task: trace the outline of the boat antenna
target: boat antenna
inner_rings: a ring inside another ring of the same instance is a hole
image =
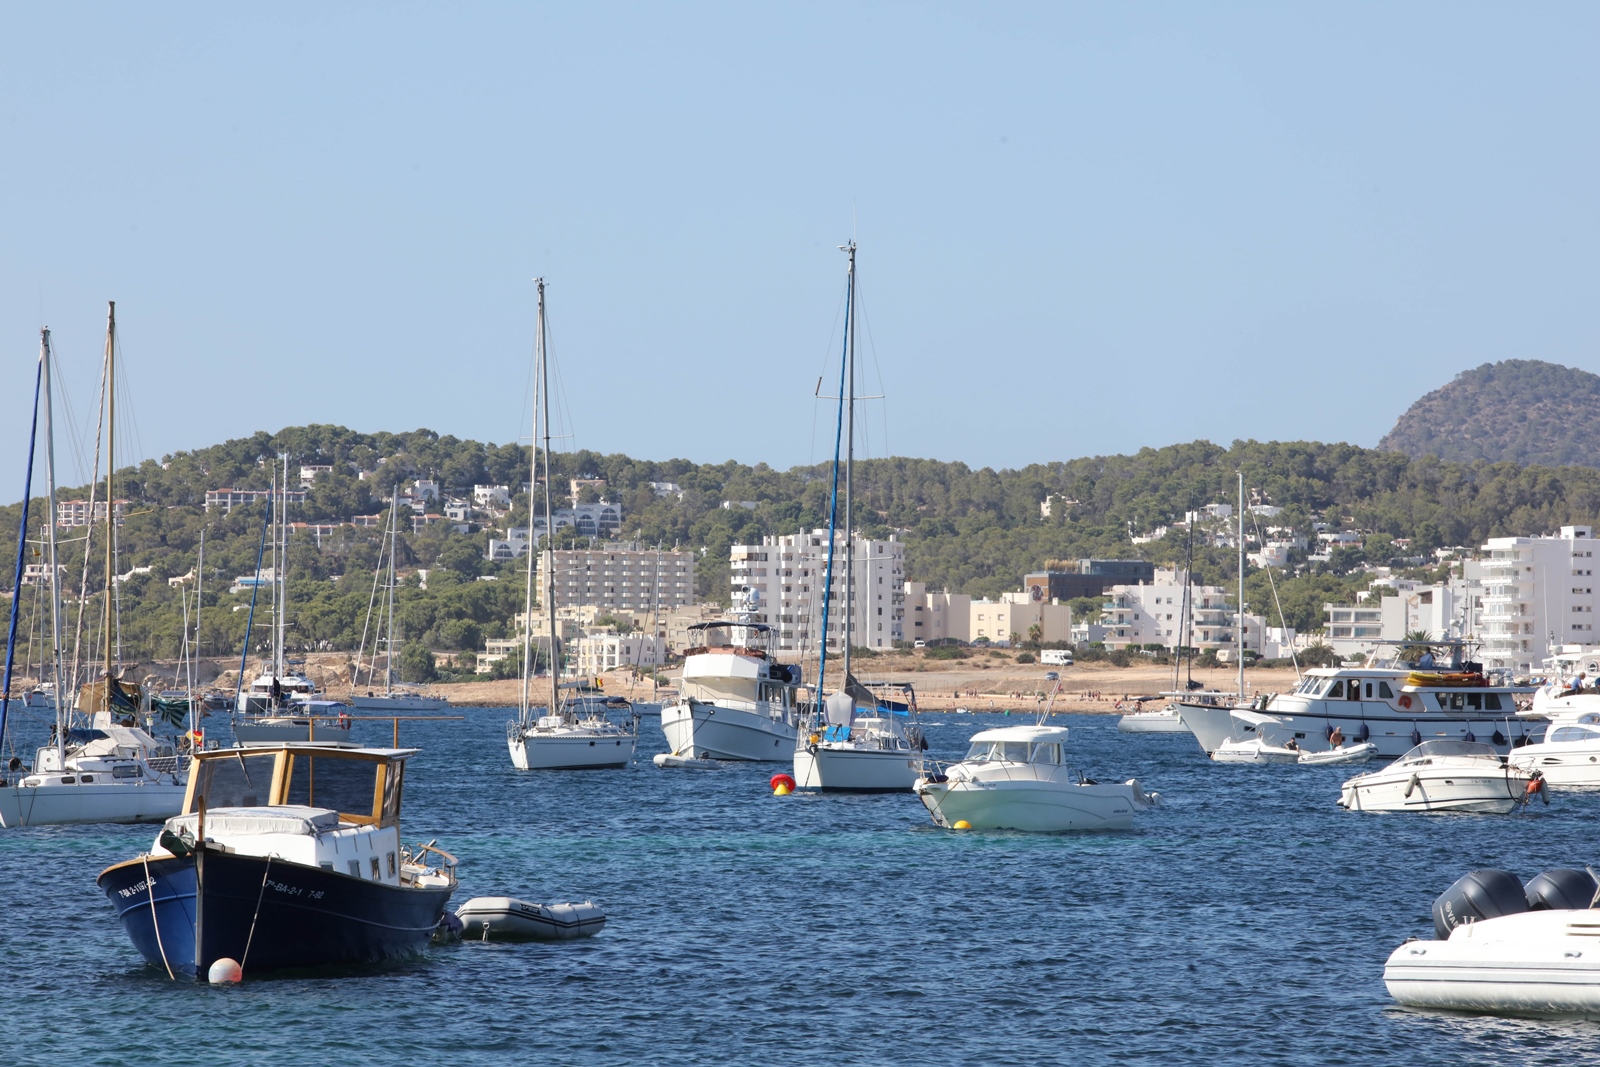
[[[1058,679],[1053,686],[1035,724],[1037,726],[1042,726],[1046,724],[1051,713],[1056,699],[1062,688],[1063,683]]]
[[[48,350],[46,341],[45,352],[41,353],[39,369],[36,375],[36,383],[21,519],[19,527],[19,542],[14,573],[13,594],[10,611],[4,670],[3,686],[0,690],[0,738],[4,737],[6,723],[8,716],[21,595],[27,549],[27,538],[32,476],[38,422],[39,402],[43,381],[45,354]],[[57,693],[57,703],[61,701],[61,694]]]

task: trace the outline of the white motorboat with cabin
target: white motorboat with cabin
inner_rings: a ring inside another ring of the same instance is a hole
[[[803,675],[799,665],[776,663],[769,650],[771,628],[763,623],[738,620],[717,620],[693,625],[689,629],[697,644],[686,650],[677,699],[662,707],[661,726],[672,754],[725,760],[788,761],[794,755],[799,717],[796,695]]]
[[[31,767],[14,755],[0,773],[0,826],[14,827],[82,823],[132,823],[164,820],[181,809],[187,761],[170,743],[157,740],[139,721],[151,705],[140,684],[119,678],[113,653],[116,623],[112,594],[114,547],[111,525],[113,508],[107,508],[103,530],[106,580],[102,604],[100,678],[80,687],[75,712],[57,699],[51,741],[37,750]],[[58,556],[55,521],[46,522],[50,604],[50,668],[53,691],[64,693]],[[52,359],[49,330],[43,330],[35,402],[35,432],[41,396],[44,402],[49,515],[55,516],[55,501],[51,390]],[[3,689],[0,693],[0,741],[6,735],[19,598],[13,596]],[[20,583],[26,555],[33,450],[30,442],[15,576]],[[115,396],[115,304],[109,305],[106,350],[106,396]],[[115,468],[114,409],[103,405],[108,428],[107,499],[112,499]]]
[[[1475,664],[1460,659],[1462,642],[1433,642],[1452,646],[1456,652],[1454,668],[1443,671],[1424,669],[1398,655],[1385,663],[1381,647],[1360,667],[1310,668],[1293,692],[1271,696],[1257,706],[1289,727],[1302,750],[1319,751],[1332,747],[1329,740],[1337,731],[1343,738],[1376,744],[1379,757],[1396,758],[1428,739],[1487,743],[1501,753],[1532,740],[1543,726],[1518,717],[1516,699],[1532,691],[1528,686],[1492,685]],[[1184,704],[1180,715],[1208,754],[1233,736],[1232,708]]]
[[[1345,781],[1338,804],[1348,810],[1384,812],[1443,812],[1507,813],[1524,803],[1533,794],[1541,791],[1539,774],[1512,766],[1488,744],[1438,739],[1420,744],[1386,767]]]
[[[1390,953],[1382,977],[1391,996],[1407,1007],[1522,1016],[1600,1018],[1600,909],[1594,908],[1597,884],[1589,872],[1569,869],[1543,872],[1523,886],[1510,871],[1475,870],[1456,882],[1433,905],[1436,940],[1409,939]]]
[[[512,763],[518,770],[564,770],[620,768],[630,763],[636,749],[639,718],[631,715],[626,727],[607,716],[605,701],[563,701],[560,681],[562,654],[558,634],[553,537],[555,529],[551,499],[551,430],[545,296],[543,277],[536,279],[537,307],[535,354],[537,389],[533,404],[535,439],[531,452],[530,484],[542,484],[546,540],[542,602],[546,611],[550,699],[546,708],[536,708],[530,698],[537,657],[533,637],[533,593],[536,583],[533,550],[527,553],[526,594],[523,636],[522,683],[518,718],[506,724],[507,745]],[[537,438],[542,418],[543,436],[543,471],[540,477],[540,451]]]
[[[1046,832],[1131,829],[1136,814],[1158,802],[1158,794],[1146,794],[1135,779],[1122,783],[1101,783],[1087,778],[1065,762],[1068,727],[1033,725],[984,730],[971,737],[969,751],[963,760],[926,773],[913,787],[937,825],[948,828],[1005,829]]]
[[[1588,711],[1572,717],[1564,717],[1550,723],[1541,741],[1512,750],[1508,758],[1510,765],[1529,772],[1538,771],[1549,785],[1566,788],[1591,789],[1600,788],[1600,712]]]

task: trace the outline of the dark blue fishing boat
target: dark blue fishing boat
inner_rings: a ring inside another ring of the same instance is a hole
[[[150,852],[107,868],[98,879],[134,944],[147,961],[174,976],[205,977],[217,960],[234,960],[251,976],[278,970],[361,965],[420,953],[437,928],[456,885],[454,858],[431,844],[409,848],[400,843],[399,822],[405,760],[416,751],[288,742],[278,746],[201,752],[192,771],[183,813],[167,821]]]

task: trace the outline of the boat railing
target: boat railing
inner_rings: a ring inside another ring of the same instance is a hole
[[[181,775],[187,768],[192,758],[186,754],[176,754],[171,756],[155,756],[149,757],[145,760],[146,764],[153,772],[160,774]]]

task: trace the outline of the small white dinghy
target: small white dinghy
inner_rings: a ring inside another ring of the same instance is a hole
[[[1358,742],[1319,752],[1302,752],[1298,758],[1298,763],[1309,765],[1331,765],[1365,763],[1377,755],[1378,746],[1371,742]]]
[[[504,896],[471,898],[457,910],[456,915],[464,925],[463,940],[566,940],[592,936],[602,929],[606,921],[605,913],[593,902],[550,904],[535,904]]]
[[[653,762],[658,768],[715,769],[721,764],[716,760],[672,753],[659,753],[653,757]]]

